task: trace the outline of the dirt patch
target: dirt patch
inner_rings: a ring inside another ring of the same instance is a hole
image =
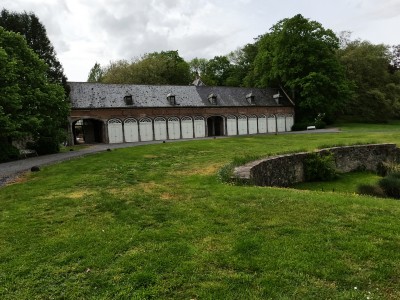
[[[221,165],[219,164],[212,164],[214,165],[200,166],[197,168],[186,170],[177,171],[172,174],[179,175],[213,175],[217,173],[221,167]]]

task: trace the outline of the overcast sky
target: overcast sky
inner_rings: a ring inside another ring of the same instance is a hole
[[[358,38],[377,44],[382,43],[390,45],[400,44],[400,0],[238,0],[59,0],[1,0],[0,7],[19,12],[26,11],[35,13],[46,28],[49,37],[56,50],[58,58],[62,64],[69,81],[86,81],[90,70],[97,60],[103,67],[113,60],[134,58],[146,53],[165,50],[178,50],[180,55],[188,61],[195,57],[204,58],[211,58],[217,55],[224,55],[248,43],[261,34],[268,32],[272,25],[282,19],[292,17],[299,13],[309,19],[317,21],[334,32],[351,31],[353,39]]]

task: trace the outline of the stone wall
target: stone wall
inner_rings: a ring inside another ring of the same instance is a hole
[[[243,166],[236,168],[234,173],[235,177],[245,181],[248,181],[260,186],[281,186],[285,187],[305,180],[304,175],[304,162],[312,153],[303,152],[299,153],[276,156],[252,162]],[[394,144],[372,144],[368,145],[361,145],[338,147],[323,149],[312,152],[321,155],[330,153],[333,154],[337,170],[344,173],[359,170],[377,171],[379,164],[384,161],[398,161],[400,156],[400,149]]]

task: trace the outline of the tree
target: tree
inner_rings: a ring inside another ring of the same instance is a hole
[[[222,86],[231,85],[228,79],[229,79],[232,70],[232,66],[230,62],[226,56],[215,56],[214,58],[209,60],[205,66],[205,70],[202,76],[202,80],[206,85],[213,86]]]
[[[335,54],[339,46],[339,40],[331,30],[323,28],[321,24],[315,21],[310,21],[299,14],[289,19],[283,19],[273,26],[269,32],[257,39],[258,51],[254,61],[251,76],[254,84],[260,87],[281,85],[291,92],[296,104],[296,118],[312,120],[320,113],[324,113],[327,121],[333,121],[337,114],[343,110],[350,95],[350,88],[343,69]]]
[[[130,63],[125,60],[110,63],[110,65],[104,69],[104,73],[101,82],[108,83],[120,83],[143,84],[161,84],[186,85],[190,83],[192,78],[190,74],[190,65],[179,56],[178,51],[163,51],[146,54],[142,57]]]
[[[101,82],[103,75],[104,72],[103,71],[99,63],[96,62],[95,64],[90,71],[88,77],[88,82]]]
[[[48,65],[47,74],[49,82],[62,84],[68,95],[69,89],[67,85],[67,79],[61,64],[57,59],[55,50],[47,36],[46,30],[34,13],[25,12],[21,13],[13,12],[3,9],[0,14],[0,26],[9,31],[17,32],[24,36],[30,48],[34,50],[37,55]]]
[[[69,106],[65,98],[65,94],[61,85],[49,82],[47,75],[48,67],[28,45],[25,39],[18,33],[6,31],[0,26],[0,140],[6,141],[27,137],[33,140],[35,146],[39,153],[57,152],[59,143],[63,140],[65,133],[64,126],[66,125],[67,117],[69,113]]]
[[[378,122],[384,122],[393,117],[399,115],[399,109],[400,87],[399,82],[396,78],[398,71],[391,69],[393,57],[389,47],[382,44],[374,45],[369,42],[356,40],[348,43],[346,47],[338,52],[338,56],[341,62],[344,66],[348,77],[352,82],[355,88],[354,96],[346,109],[346,113],[361,121]]]

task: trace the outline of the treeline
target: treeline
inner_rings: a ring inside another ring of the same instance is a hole
[[[253,43],[248,44],[228,54],[210,59],[198,58],[186,62],[177,51],[154,52],[129,61],[123,60],[112,62],[107,66],[101,67],[98,63],[90,70],[88,82],[187,85],[199,77],[208,86],[232,86],[255,87],[280,86],[286,89],[296,103],[296,126],[299,128],[316,120],[329,123],[336,121],[339,117],[354,121],[383,122],[400,117],[400,46],[376,45],[366,41],[351,40],[348,32],[341,33],[338,37],[331,29],[325,29],[320,23],[305,18],[301,15],[297,15],[292,18],[283,19],[271,27],[270,31],[256,38]]]

